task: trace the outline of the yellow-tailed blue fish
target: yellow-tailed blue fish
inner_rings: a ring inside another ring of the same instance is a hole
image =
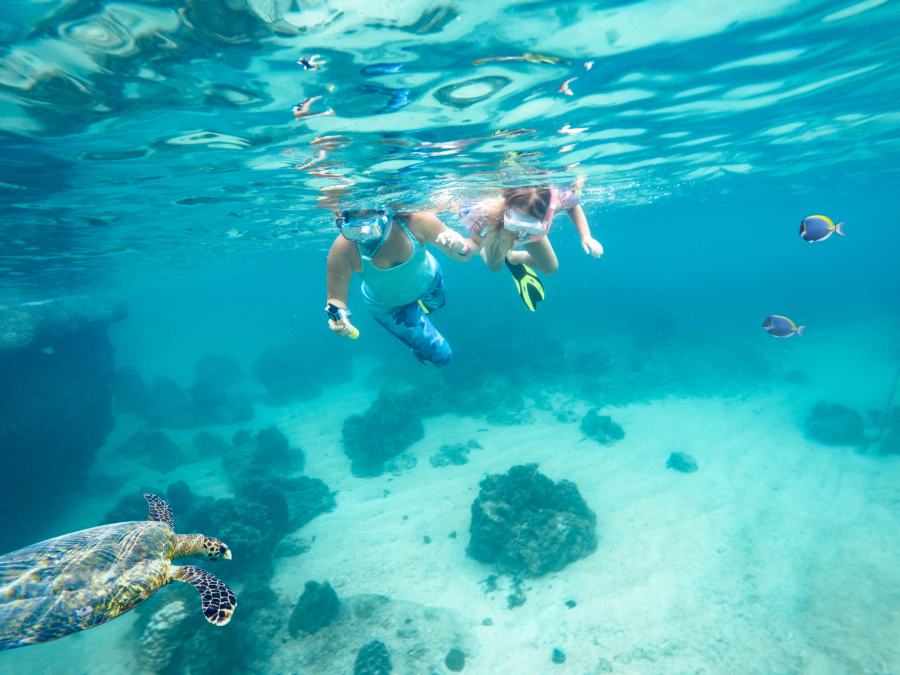
[[[806,326],[801,326],[797,327],[795,323],[786,317],[778,315],[772,315],[766,318],[762,326],[769,334],[778,337],[789,337],[796,333],[798,335],[802,335]]]
[[[820,215],[815,215],[802,219],[799,235],[806,241],[812,243],[823,241],[830,237],[832,233],[836,233],[841,236],[845,236],[843,229],[844,223],[843,221],[835,225],[828,217]]]

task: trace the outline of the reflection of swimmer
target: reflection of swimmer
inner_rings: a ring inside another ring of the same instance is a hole
[[[387,105],[377,111],[377,114],[384,114],[393,112],[407,105],[412,99],[410,95],[411,90],[407,88],[399,89],[394,89],[369,85],[363,85],[357,88],[366,93],[370,93],[391,96]]]
[[[491,271],[497,271],[508,263],[515,278],[521,295],[522,290],[515,266],[524,265],[550,276],[558,270],[558,260],[547,236],[555,213],[563,209],[572,221],[581,238],[583,250],[597,259],[604,253],[601,244],[592,237],[576,191],[531,187],[506,189],[499,197],[464,203],[459,207],[459,214],[465,226],[472,234],[471,238]],[[533,311],[533,304],[523,294],[523,300]],[[513,250],[520,246],[525,250]]]
[[[305,99],[293,107],[292,111],[296,120],[321,116],[334,115],[334,111],[330,108],[323,112],[317,113],[310,112],[310,106],[317,100],[321,98],[320,96]]]
[[[301,57],[297,62],[299,65],[303,66],[304,70],[319,70],[319,68],[328,62],[317,60],[321,57],[318,54],[314,55]]]
[[[471,259],[472,243],[448,228],[432,213],[409,213],[395,214],[388,209],[341,211],[337,216],[337,224],[341,232],[330,249],[327,266],[327,284],[329,328],[338,335],[352,337],[359,331],[350,324],[347,306],[351,278],[354,271],[363,278],[362,290],[365,303],[377,322],[407,345],[422,364],[436,367],[448,365],[452,355],[449,345],[432,324],[427,315],[444,305],[445,299],[442,275],[439,264],[425,248],[429,242],[453,260],[466,262]]]
[[[396,74],[405,72],[403,63],[395,63],[391,64],[374,64],[366,66],[359,72],[364,75],[369,76],[387,74]]]
[[[571,96],[574,94],[569,87],[569,84],[579,78],[574,77],[564,82],[559,86],[558,91],[560,93]]]
[[[486,63],[509,61],[523,61],[531,63],[557,65],[568,62],[562,61],[557,57],[544,55],[542,54],[528,52],[520,56],[492,57],[481,59],[477,59],[473,61],[473,65],[482,65]]]

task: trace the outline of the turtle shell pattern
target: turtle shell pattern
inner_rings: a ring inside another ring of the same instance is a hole
[[[0,650],[49,641],[101,624],[130,610],[149,597],[169,580],[170,562],[177,542],[174,530],[166,522],[147,521],[111,524],[69,534],[42,542],[0,557]]]

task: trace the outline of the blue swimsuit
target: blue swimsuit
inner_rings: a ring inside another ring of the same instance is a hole
[[[413,235],[401,220],[396,219],[411,243],[413,251],[408,261],[389,269],[379,269],[360,251],[362,263],[362,290],[365,302],[376,321],[412,349],[415,356],[424,364],[438,367],[446,365],[450,362],[452,354],[448,343],[434,327],[420,305],[431,311],[444,307],[445,296],[440,267],[435,259]]]

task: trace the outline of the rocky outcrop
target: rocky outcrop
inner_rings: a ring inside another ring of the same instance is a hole
[[[338,615],[339,607],[339,601],[337,595],[328,582],[320,584],[313,580],[306,582],[304,592],[300,597],[291,615],[288,626],[290,634],[295,638],[302,634],[314,634],[331,624]]]
[[[354,415],[347,418],[343,426],[343,442],[345,454],[351,459],[351,471],[355,477],[372,477],[381,475],[385,469],[385,463],[402,453],[413,444],[424,437],[424,428],[419,410],[413,406],[411,398],[407,395],[393,393],[382,390],[376,400],[364,415]]]
[[[588,437],[604,445],[609,445],[624,438],[625,433],[621,426],[613,421],[611,417],[607,415],[599,415],[596,409],[591,409],[582,419],[580,427],[583,433]]]
[[[0,306],[0,457],[4,458],[0,472],[0,552],[31,543],[26,533],[41,529],[39,523],[56,513],[71,490],[81,485],[97,451],[114,425],[112,399],[115,374],[113,349],[106,334],[107,326],[128,316],[125,304],[86,295],[15,306]]]
[[[481,491],[472,506],[471,539],[466,553],[481,562],[495,565],[499,572],[526,577],[535,577],[560,570],[569,563],[589,555],[597,547],[596,516],[583,500],[575,484],[564,479],[556,483],[538,472],[537,463],[512,467],[507,474],[490,475],[480,483]]]

